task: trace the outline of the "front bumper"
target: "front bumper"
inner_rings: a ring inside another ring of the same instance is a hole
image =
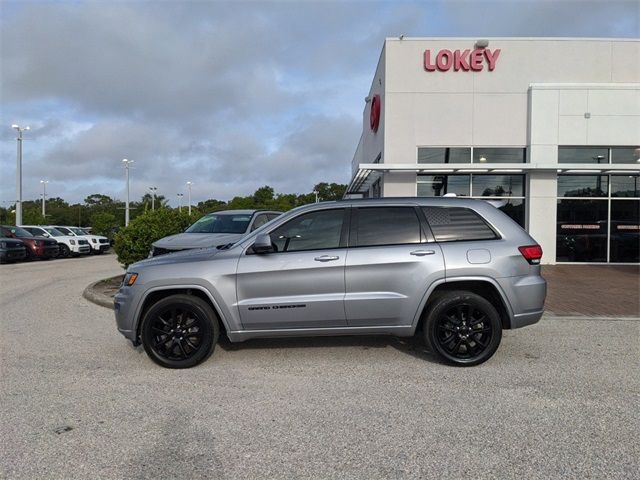
[[[138,301],[138,297],[135,286],[133,287],[121,287],[114,297],[114,311],[117,328],[120,333],[135,344],[138,344],[136,332],[136,328],[135,315]]]
[[[13,261],[24,260],[26,256],[26,250],[23,246],[22,248],[17,248],[13,249],[13,248],[4,249],[0,250],[0,259],[3,261]]]

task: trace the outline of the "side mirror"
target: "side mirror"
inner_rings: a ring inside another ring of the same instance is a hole
[[[262,254],[274,252],[274,249],[271,241],[271,237],[266,233],[262,233],[257,235],[254,243],[252,246],[253,251],[257,254]]]

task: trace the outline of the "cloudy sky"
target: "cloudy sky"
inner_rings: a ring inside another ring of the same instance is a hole
[[[136,160],[132,175],[132,195],[139,198],[152,184],[175,204],[177,192],[185,192],[185,181],[194,181],[193,202],[209,198],[225,199],[247,194],[266,183],[281,192],[307,192],[319,181],[349,182],[349,165],[360,135],[364,102],[385,36],[547,36],[640,37],[640,12],[638,2],[605,0],[503,1],[353,2],[81,1],[0,1],[0,198],[4,206],[15,198],[15,136],[10,124],[31,125],[24,142],[23,199],[38,199],[41,178],[49,179],[48,194],[75,202],[94,192],[124,198],[123,157]]]

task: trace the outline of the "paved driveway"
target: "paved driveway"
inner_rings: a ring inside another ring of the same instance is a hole
[[[640,390],[638,337],[640,322],[631,320],[563,319],[546,318],[536,326],[506,333],[501,348],[489,363],[470,369],[442,366],[417,343],[383,338],[352,338],[265,340],[218,348],[210,360],[196,369],[175,372],[157,367],[116,333],[112,312],[81,299],[82,289],[93,280],[120,273],[113,256],[0,266],[1,458],[1,478],[438,478],[631,478],[640,469]]]

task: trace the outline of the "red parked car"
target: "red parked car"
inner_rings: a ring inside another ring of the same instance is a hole
[[[59,248],[56,241],[44,237],[34,236],[27,231],[19,227],[14,226],[0,225],[0,237],[16,238],[24,242],[26,249],[26,258],[29,259],[37,258],[44,259],[48,259],[57,257],[59,253]]]

